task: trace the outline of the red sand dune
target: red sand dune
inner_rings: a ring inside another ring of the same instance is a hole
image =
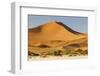
[[[34,28],[30,28],[28,31],[29,41],[29,45],[32,45],[37,44],[37,45],[47,41],[67,41],[65,42],[70,41],[71,41],[82,38],[87,38],[87,34],[82,34],[84,33],[77,32],[73,30],[66,25],[60,22],[54,21],[49,22],[47,23]]]

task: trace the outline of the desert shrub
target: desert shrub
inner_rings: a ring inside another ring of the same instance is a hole
[[[88,50],[85,50],[86,54],[88,54]]]
[[[88,54],[88,50],[84,50],[83,53],[83,55],[87,55]]]
[[[64,54],[69,56],[75,56],[80,54],[80,52],[77,52],[77,50],[74,49],[66,50],[64,52]],[[78,51],[79,51],[79,50]]]
[[[33,56],[39,56],[39,54],[30,52],[28,52],[28,55]]]
[[[84,50],[80,49],[76,49],[78,50],[75,52],[80,52],[80,53]]]
[[[60,49],[58,52],[58,55],[62,56],[62,51]]]
[[[33,53],[33,56],[39,56],[39,54]]]
[[[28,50],[28,55],[29,55],[33,54],[29,51]]]
[[[60,50],[56,51],[54,51],[54,55],[57,56],[62,56],[62,51]]]
[[[70,56],[74,56],[71,54],[67,55]]]
[[[57,56],[57,51],[54,51],[54,55]]]

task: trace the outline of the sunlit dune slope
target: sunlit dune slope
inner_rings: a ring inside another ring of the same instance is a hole
[[[87,39],[87,34],[81,33],[73,30],[66,25],[61,22],[53,21],[50,22],[47,23],[34,28],[30,28],[28,31],[28,35],[29,39],[28,37],[29,41],[28,39],[29,45],[30,46],[31,46],[43,44],[54,45],[51,43],[58,42],[64,42],[62,43],[63,45],[65,41],[65,44],[67,42],[76,41],[74,40],[78,41],[76,40],[81,41],[77,39],[80,39],[85,38],[82,40]],[[57,43],[53,44],[56,45],[56,44]]]

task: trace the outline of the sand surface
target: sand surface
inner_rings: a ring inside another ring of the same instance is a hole
[[[37,57],[29,57],[29,61],[35,61],[40,60],[38,61],[43,60],[65,60],[69,59],[67,60],[72,59],[87,59],[89,57],[86,55],[82,56],[84,55],[80,56],[70,56],[64,55],[62,56],[52,56],[44,57],[44,58],[39,56]]]

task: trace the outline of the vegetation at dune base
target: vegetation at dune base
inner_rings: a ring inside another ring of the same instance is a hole
[[[76,49],[58,49],[54,50],[56,49],[51,49],[47,51],[40,52],[38,53],[39,52],[35,53],[37,52],[32,52],[28,51],[28,55],[31,56],[35,57],[40,56],[41,57],[54,56],[61,56],[66,55],[72,57],[70,56],[75,56],[88,55],[88,50],[84,50],[80,48]],[[49,48],[46,46],[42,46],[47,48],[41,48],[44,49]],[[39,50],[35,50],[38,51],[39,51]],[[41,51],[42,50],[40,50],[40,51]]]
[[[54,56],[62,56],[63,55],[61,50],[57,50],[59,51],[54,51],[53,55],[54,53]]]

